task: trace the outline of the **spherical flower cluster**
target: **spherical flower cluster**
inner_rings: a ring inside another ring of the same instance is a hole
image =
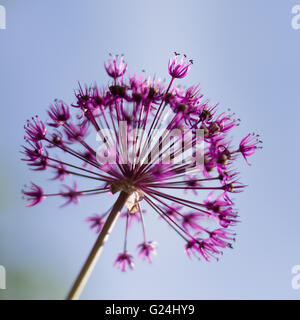
[[[93,195],[97,197],[102,194],[114,194],[124,191],[128,196],[121,216],[126,218],[124,250],[117,256],[115,263],[123,271],[128,267],[133,268],[133,257],[127,249],[128,232],[132,221],[142,226],[143,238],[137,248],[139,257],[151,262],[151,255],[156,252],[156,242],[149,240],[146,233],[143,208],[146,203],[151,214],[155,213],[180,235],[185,244],[185,251],[189,257],[195,256],[209,261],[219,255],[226,248],[231,248],[236,235],[231,229],[238,221],[238,215],[230,194],[241,192],[245,186],[238,181],[238,172],[234,170],[234,164],[240,153],[247,160],[260,146],[261,141],[255,136],[248,134],[241,141],[237,148],[233,148],[229,135],[237,124],[232,115],[226,112],[218,113],[216,105],[211,105],[204,100],[198,85],[185,89],[174,84],[175,80],[183,78],[187,75],[193,61],[186,62],[186,57],[179,58],[178,53],[168,63],[168,71],[171,78],[169,84],[165,86],[159,79],[134,75],[124,78],[127,68],[123,57],[112,57],[104,67],[111,80],[106,87],[80,86],[75,93],[75,102],[69,106],[61,100],[55,100],[48,110],[49,121],[43,122],[37,117],[30,119],[25,126],[24,160],[35,171],[53,170],[53,180],[63,181],[74,177],[78,178],[77,182],[65,185],[56,193],[48,193],[34,183],[23,191],[24,196],[29,202],[28,207],[33,206],[50,197],[59,197],[63,199],[62,206],[78,203],[80,198]],[[104,212],[87,218],[90,227],[98,233],[102,230],[111,208]],[[99,148],[99,141],[93,145],[87,135],[94,130],[102,144]],[[90,180],[92,186],[88,189],[80,187],[82,179]],[[190,133],[188,140],[181,140],[186,133]],[[202,152],[199,157],[195,150],[201,147]]]

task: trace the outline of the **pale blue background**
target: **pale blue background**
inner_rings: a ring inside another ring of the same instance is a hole
[[[181,239],[159,220],[148,215],[147,227],[150,238],[159,242],[158,254],[151,265],[137,261],[135,271],[123,274],[112,266],[116,254],[123,249],[123,223],[118,223],[82,296],[87,299],[300,299],[300,292],[291,288],[291,267],[300,263],[299,160],[299,134],[300,104],[299,86],[300,56],[300,32],[291,28],[291,8],[298,2],[286,0],[277,1],[245,0],[158,1],[34,0],[0,0],[7,10],[7,30],[0,30],[0,100],[1,120],[0,197],[1,201],[0,228],[0,263],[8,269],[7,290],[0,292],[0,298],[23,298],[63,299],[78,272],[96,237],[84,221],[84,217],[109,207],[111,200],[104,197],[83,200],[80,205],[59,209],[57,201],[49,200],[31,209],[25,209],[20,191],[23,185],[31,180],[53,188],[48,175],[31,173],[19,159],[25,120],[36,113],[46,117],[45,109],[54,98],[60,98],[73,103],[73,90],[77,85],[77,81],[105,83],[107,79],[102,65],[109,52],[124,53],[132,71],[145,69],[149,75],[157,74],[167,78],[167,61],[174,50],[187,54],[196,61],[185,83],[190,84],[200,81],[206,97],[221,104],[223,111],[229,107],[242,119],[242,125],[234,131],[238,138],[253,130],[262,134],[265,148],[251,159],[252,168],[241,162],[242,180],[249,186],[244,193],[236,197],[242,223],[237,227],[238,237],[234,250],[227,250],[219,262],[208,263],[189,260],[184,254]],[[140,242],[140,230],[134,228],[130,234],[130,250],[135,251],[136,242]]]

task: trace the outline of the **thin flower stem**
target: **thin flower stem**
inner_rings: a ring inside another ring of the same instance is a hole
[[[127,250],[127,245],[128,237],[128,233],[129,223],[128,225],[129,219],[129,212],[127,209],[126,220],[126,227],[125,232],[124,247],[124,254]]]
[[[78,173],[73,171],[67,170],[65,170],[65,173],[78,176],[91,179],[99,181],[103,182],[102,181],[100,178],[91,176]],[[49,167],[56,169],[57,169],[57,166],[50,164],[48,164],[48,168]]]
[[[93,161],[91,161],[85,158],[81,155],[79,154],[75,151],[68,147],[63,147],[59,145],[54,143],[49,139],[46,137],[43,139],[55,147],[57,147],[62,150],[72,155],[77,158],[90,164],[94,167],[98,168],[99,170],[99,164],[98,164]]]
[[[119,196],[112,209],[104,225],[102,230],[99,235],[87,259],[71,289],[67,297],[67,300],[77,300],[80,296],[96,264],[104,245],[107,240],[110,233],[116,221],[119,216],[121,210],[125,204],[128,198],[129,194],[122,191]]]
[[[168,185],[185,184],[190,182],[191,181],[197,182],[204,181],[208,181],[217,180],[220,178],[218,177],[213,177],[215,178],[210,178],[196,179],[184,180],[171,182],[167,182],[162,184],[163,183],[157,183],[149,184],[146,186],[151,187],[158,187],[162,185],[164,186]]]
[[[80,170],[91,173],[92,174],[94,174],[102,178],[102,180],[108,181],[108,179],[113,180],[108,176],[104,176],[98,173],[94,172],[90,170],[84,169],[86,168],[76,166],[63,161],[59,160],[49,157],[46,158],[48,159],[55,162],[68,166],[75,168],[79,170]]]
[[[181,237],[186,241],[188,241],[188,239],[177,229],[176,228],[174,224],[173,226],[174,221],[169,217],[163,214],[159,208],[151,199],[146,196],[145,195],[145,200],[160,216],[163,220],[167,222],[172,229]],[[167,217],[168,219],[165,218]]]
[[[157,118],[158,114],[159,116],[158,120],[161,117],[160,112],[166,97],[171,87],[174,80],[174,78],[172,78],[169,84],[162,100],[159,106],[152,122],[148,133],[148,137],[142,149],[142,154],[144,153],[145,149],[147,146],[149,142],[152,138],[152,129],[155,129],[157,124],[156,119],[157,121]],[[164,110],[164,107],[163,108]]]
[[[141,219],[143,232],[144,241],[145,243],[147,242],[146,231],[145,224],[141,208],[140,209],[140,205],[138,205],[139,207],[139,211]]]

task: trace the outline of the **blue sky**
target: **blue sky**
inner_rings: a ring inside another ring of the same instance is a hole
[[[299,76],[300,31],[291,28],[292,7],[297,4],[297,0],[265,1],[234,0],[138,1],[55,0],[43,1],[0,0],[6,9],[7,28],[0,31],[0,100],[2,119],[0,129],[1,136],[0,181],[0,264],[6,266],[8,277],[7,290],[0,291],[0,298],[54,298],[63,299],[96,238],[84,221],[85,217],[110,205],[111,200],[104,197],[85,200],[77,207],[71,206],[61,210],[55,201],[49,200],[31,209],[24,208],[20,190],[30,180],[50,186],[49,176],[30,172],[20,160],[20,146],[23,142],[23,125],[28,118],[36,114],[46,118],[46,108],[56,97],[73,103],[73,91],[79,82],[106,84],[107,78],[102,65],[110,53],[124,53],[131,72],[145,69],[147,74],[167,77],[167,61],[174,50],[185,53],[196,61],[184,84],[200,83],[204,94],[212,102],[219,102],[221,111],[230,107],[243,122],[235,131],[237,140],[252,131],[261,133],[265,148],[251,159],[252,167],[240,161],[239,169],[242,173],[242,181],[250,186],[235,199],[242,221],[236,228],[238,235],[234,250],[227,250],[219,262],[208,263],[189,260],[184,254],[181,240],[155,217],[149,216],[147,226],[153,239],[159,243],[158,254],[151,265],[137,261],[135,271],[124,274],[112,267],[116,254],[122,249],[123,235],[123,223],[118,223],[82,296],[85,299],[300,299],[300,291],[291,288],[292,267],[300,263],[300,220],[298,200],[300,188],[297,162],[300,157],[298,128],[300,115]],[[133,230],[132,245],[133,250],[136,242]]]

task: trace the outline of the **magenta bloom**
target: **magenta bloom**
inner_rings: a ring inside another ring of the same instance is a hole
[[[24,198],[29,201],[28,207],[38,204],[45,198],[61,198],[62,206],[78,204],[81,198],[93,196],[97,199],[95,205],[101,208],[106,205],[106,201],[118,193],[126,194],[122,211],[120,216],[125,223],[125,233],[123,251],[117,257],[115,263],[123,272],[128,267],[133,269],[133,257],[128,253],[129,237],[133,219],[142,231],[142,238],[137,246],[138,256],[150,262],[151,255],[155,253],[156,242],[148,241],[148,229],[146,234],[146,219],[151,214],[157,214],[159,223],[166,223],[182,238],[186,252],[189,257],[195,256],[208,261],[218,256],[226,248],[230,248],[236,239],[232,229],[238,221],[239,216],[231,196],[240,192],[246,187],[238,180],[239,173],[234,169],[237,158],[242,155],[248,163],[248,159],[259,147],[260,141],[250,134],[243,138],[238,147],[233,147],[232,138],[237,123],[231,114],[218,111],[218,105],[210,105],[207,99],[203,98],[199,84],[186,88],[175,83],[176,79],[185,78],[193,60],[187,62],[185,55],[180,60],[176,52],[175,57],[169,60],[168,70],[171,77],[167,86],[158,78],[147,78],[143,75],[126,76],[127,64],[122,56],[112,58],[104,65],[109,79],[107,85],[80,85],[76,91],[73,103],[69,105],[61,100],[55,100],[46,112],[47,116],[44,122],[35,117],[25,124],[25,144],[23,151],[23,159],[33,171],[43,172],[49,169],[53,176],[52,180],[57,183],[64,181],[63,185],[54,193],[44,192],[42,188],[33,183],[29,188],[23,191]],[[107,206],[100,215],[96,214],[86,219],[92,229],[101,235],[112,208]],[[144,220],[145,206],[148,213]],[[107,197],[101,201],[102,194]]]
[[[187,64],[185,61],[186,57],[184,55],[178,62],[178,56],[180,55],[175,52],[174,57],[169,59],[168,70],[172,78],[183,78],[186,76],[190,66],[193,62],[191,59]]]
[[[67,172],[66,166],[61,163],[57,165],[53,165],[53,167],[55,171],[55,177],[54,175],[53,180],[58,180],[63,181],[66,177],[68,174],[68,170]]]
[[[70,113],[69,106],[67,105],[62,101],[55,101],[55,104],[50,106],[48,113],[53,122],[52,123],[48,123],[48,125],[54,127],[58,127],[63,125],[68,121],[70,117]]]
[[[217,229],[212,232],[211,231],[209,242],[213,245],[223,248],[227,247],[231,247],[231,245],[232,244],[228,243],[228,240],[235,241],[235,239],[233,236],[236,234],[231,234],[228,232],[224,230],[220,229]]]
[[[115,80],[120,77],[123,76],[126,71],[127,67],[127,63],[124,63],[124,59],[122,55],[119,59],[117,56],[114,58],[109,60],[108,66],[105,64],[104,64],[106,72],[107,72],[109,76],[115,79]]]
[[[250,165],[248,162],[247,157],[248,157],[254,154],[257,149],[259,148],[258,145],[258,144],[262,143],[254,135],[248,134],[245,138],[244,137],[240,143],[238,152],[239,151],[242,154],[246,162]]]
[[[186,232],[190,228],[195,230],[199,229],[201,230],[202,228],[200,224],[199,223],[199,218],[203,217],[203,213],[188,213],[190,214],[186,214],[183,216],[182,223],[183,228]]]
[[[61,207],[63,207],[71,203],[78,204],[79,202],[79,196],[85,193],[77,190],[77,184],[78,183],[74,182],[73,187],[67,186],[68,185],[63,185],[65,191],[61,191],[60,195],[64,198],[68,199],[66,201]]]
[[[171,218],[173,220],[178,220],[179,218],[180,210],[182,210],[182,206],[179,206],[175,204],[171,204],[167,207],[169,208],[165,211],[165,214]]]
[[[32,121],[27,120],[27,124],[25,127],[25,131],[27,135],[25,138],[34,142],[37,142],[44,139],[46,134],[47,129],[46,128],[43,122],[39,120],[37,116],[34,118],[32,118]]]
[[[45,197],[43,192],[42,188],[33,183],[31,183],[30,189],[26,191],[23,191],[23,193],[25,197],[25,199],[31,201],[26,207],[30,207],[40,203],[43,199]]]
[[[143,258],[147,260],[149,262],[151,262],[151,258],[150,256],[151,254],[155,255],[156,253],[155,247],[157,246],[156,242],[148,241],[150,242],[144,242],[138,245],[139,253],[139,258]]]
[[[91,223],[90,229],[95,229],[96,233],[100,233],[105,222],[105,215],[101,215],[95,214],[95,215],[86,219],[87,222]]]
[[[134,268],[133,257],[126,251],[122,253],[121,253],[118,255],[116,260],[114,264],[114,266],[119,266],[120,270],[125,273],[127,265],[130,269],[132,269]]]

